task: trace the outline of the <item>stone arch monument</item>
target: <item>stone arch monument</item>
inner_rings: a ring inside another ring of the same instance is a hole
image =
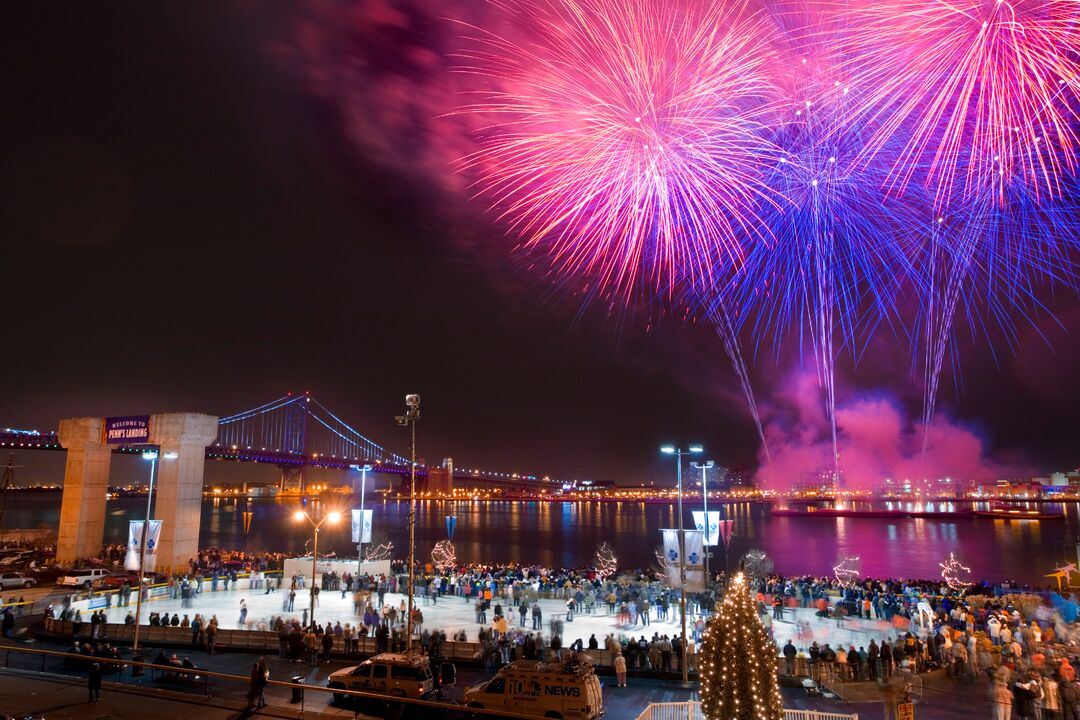
[[[158,461],[153,519],[163,520],[158,553],[157,571],[188,568],[188,560],[197,555],[200,528],[205,448],[215,440],[218,430],[218,417],[193,413],[164,413],[149,416],[149,437],[145,442],[159,447],[162,453],[176,453],[176,459]],[[103,542],[107,487],[113,446],[106,441],[106,419],[98,417],[61,419],[58,434],[60,443],[67,453],[57,549],[57,562],[66,563],[99,556]]]

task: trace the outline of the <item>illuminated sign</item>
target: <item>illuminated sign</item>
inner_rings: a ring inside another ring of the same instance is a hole
[[[124,417],[113,417],[105,418],[105,443],[110,444],[149,444],[149,424],[150,416],[126,416]]]

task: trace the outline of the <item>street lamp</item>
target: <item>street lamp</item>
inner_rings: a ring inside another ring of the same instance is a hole
[[[293,519],[299,522],[307,519],[313,529],[313,553],[310,598],[310,625],[315,626],[315,599],[317,564],[318,541],[320,528],[324,523],[337,524],[341,518],[341,513],[334,511],[317,520],[313,519],[310,514],[302,510],[298,510],[293,514]]]
[[[416,459],[416,421],[421,418],[419,408],[421,397],[417,394],[407,394],[405,399],[407,408],[405,414],[394,418],[399,426],[411,428],[410,457],[409,539],[408,572],[408,583],[407,594],[408,598],[406,652],[412,649],[415,566]]]
[[[364,517],[366,486],[366,474],[374,468],[369,464],[365,464],[360,466],[352,466],[361,473],[362,477],[361,490],[361,505],[360,507],[362,522]],[[362,555],[363,535],[363,527],[361,526],[357,547],[358,553],[358,579],[362,575],[363,553]]]
[[[133,642],[133,654],[138,655],[139,647],[140,621],[143,590],[145,559],[146,547],[149,530],[149,524],[151,517],[151,508],[159,450],[147,450],[142,453],[142,459],[150,461],[150,475],[146,511],[140,540],[139,573]],[[178,457],[178,453],[170,451],[161,453],[162,459],[173,460]]]
[[[703,452],[703,447],[699,444],[692,444],[685,451],[672,445],[665,445],[660,448],[662,453],[676,456],[677,462],[677,502],[679,525],[680,602],[682,633],[682,639],[680,645],[680,662],[683,686],[688,686],[688,652],[687,647],[688,643],[686,613],[686,594],[685,535],[683,519],[681,459],[683,454],[695,454]]]
[[[709,460],[702,463],[694,462],[691,466],[702,471],[702,485],[703,507],[705,522],[705,539],[707,540],[710,534],[709,520],[707,504],[707,470],[712,469],[715,464],[713,460]],[[707,584],[712,580],[709,572],[709,559],[710,551],[706,545],[704,557],[704,565],[706,581]]]

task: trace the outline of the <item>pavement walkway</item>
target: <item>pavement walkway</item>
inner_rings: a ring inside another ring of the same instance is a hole
[[[27,644],[4,642],[0,650],[13,649],[0,655],[0,663],[27,671],[16,675],[0,672],[0,710],[46,714],[46,720],[74,717],[109,718],[185,717],[191,720],[244,720],[250,715],[297,718],[302,715],[300,706],[291,703],[291,687],[271,686],[267,691],[268,707],[256,713],[245,712],[246,681],[215,681],[209,688],[213,698],[205,697],[202,685],[162,684],[148,675],[133,679],[128,670],[122,674],[123,690],[106,683],[102,704],[86,705],[85,678],[79,671],[64,668],[58,660],[48,660],[45,670],[51,675],[68,675],[68,680],[40,676],[41,657],[17,652],[18,647],[65,650],[65,646],[42,642]],[[945,677],[924,682],[922,702],[916,708],[917,717],[945,720],[990,717],[990,708],[983,682],[957,682]],[[659,679],[630,677],[628,688],[611,688],[609,678],[601,676],[608,719],[631,720],[649,703],[685,701],[698,698],[696,691],[683,689]],[[839,700],[808,696],[798,688],[782,688],[785,707],[829,712],[858,713],[861,720],[884,719],[883,705],[873,702],[849,704]],[[302,676],[307,687],[325,687],[329,674],[350,664],[343,661],[324,662],[314,667],[273,657],[267,657],[272,680],[288,682],[294,676]],[[200,668],[246,678],[257,656],[235,652],[210,656],[204,652],[184,652]],[[352,717],[355,713],[354,705],[333,703],[330,694],[307,691],[302,709],[306,717]],[[465,687],[489,678],[490,674],[478,669],[460,668],[456,696],[460,700]],[[129,648],[121,651],[129,657]]]

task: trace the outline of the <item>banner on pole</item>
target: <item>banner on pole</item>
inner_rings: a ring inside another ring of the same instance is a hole
[[[704,541],[706,546],[717,546],[720,542],[720,511],[692,511],[695,525],[697,530],[704,532]]]
[[[689,592],[700,592],[705,590],[704,558],[705,560],[704,533],[700,530],[685,530],[686,574],[686,585],[685,589]]]
[[[678,530],[674,529],[662,529],[663,546],[663,554],[666,567],[665,568],[669,587],[678,587],[681,581],[680,574],[680,564],[679,560],[680,556]]]
[[[686,577],[685,589],[689,592],[701,591],[705,590],[703,532],[698,530],[684,530],[686,549],[685,565]],[[682,587],[679,540],[679,529],[662,529],[663,548],[668,584],[672,587]]]
[[[448,536],[448,539],[452,541],[456,524],[456,519],[457,519],[455,515],[449,515],[445,517]]]
[[[370,543],[372,535],[373,509],[352,509],[352,541],[355,543]]]
[[[141,548],[144,521],[135,520],[129,522],[129,534],[128,547],[124,565],[126,570],[133,571],[140,571],[140,554],[145,558],[144,572],[153,572],[156,566],[156,559],[162,521],[158,520],[151,520],[146,535],[146,549],[144,555]]]
[[[727,547],[730,543],[733,527],[733,520],[728,519],[720,521],[719,526],[719,533],[725,547]]]

